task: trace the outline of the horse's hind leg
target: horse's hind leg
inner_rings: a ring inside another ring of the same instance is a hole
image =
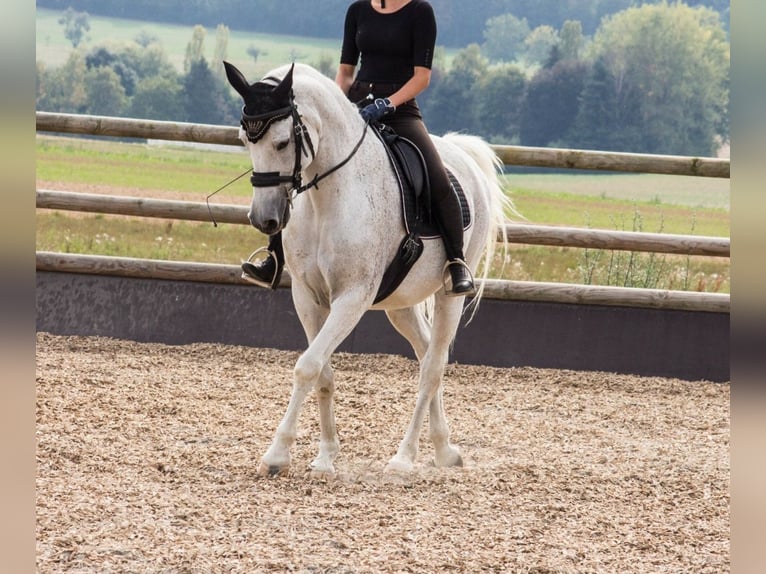
[[[430,331],[431,327],[425,317],[423,309],[419,307],[411,307],[403,309],[387,310],[386,314],[390,322],[397,332],[407,339],[414,351],[418,360],[422,361],[427,351],[430,340]]]
[[[450,345],[455,335],[462,311],[463,298],[449,298],[439,295],[436,299],[436,305],[430,343],[420,365],[420,376],[418,394],[415,408],[408,428],[396,454],[387,465],[386,470],[410,472],[414,465],[418,450],[419,437],[427,408],[430,414],[430,435],[435,447],[435,462],[437,466],[449,466],[462,465],[459,449],[449,443],[449,429],[444,411],[441,386],[444,369],[448,358]]]

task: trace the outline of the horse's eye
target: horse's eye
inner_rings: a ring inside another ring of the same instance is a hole
[[[282,140],[284,141],[279,141],[276,145],[276,149],[279,151],[284,150],[287,146],[289,142],[289,140]]]

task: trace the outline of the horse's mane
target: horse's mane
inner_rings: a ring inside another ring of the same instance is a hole
[[[317,107],[323,107],[331,103],[339,105],[342,114],[349,114],[356,111],[356,107],[348,99],[335,81],[311,66],[303,63],[294,63],[293,84],[297,100],[302,100]],[[278,67],[268,73],[263,77],[283,78],[293,64],[289,64]],[[322,99],[321,106],[318,99]],[[327,101],[330,96],[332,100]]]

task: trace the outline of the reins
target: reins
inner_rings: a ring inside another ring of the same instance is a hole
[[[211,197],[235,182],[243,177],[248,174],[252,170],[249,168],[244,172],[237,176],[207,196],[206,199],[207,208],[212,222],[215,228],[217,227],[217,223],[213,215],[209,201]]]
[[[295,190],[295,196],[310,188],[315,186],[318,190],[318,183],[322,180],[347,164],[357,152],[360,148],[365,138],[369,124],[367,121],[365,127],[360,138],[357,143],[346,158],[331,168],[321,175],[317,175],[307,184]]]

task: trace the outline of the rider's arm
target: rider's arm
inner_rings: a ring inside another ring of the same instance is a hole
[[[336,83],[345,94],[348,95],[350,87],[354,80],[355,66],[350,64],[340,64],[337,71],[335,81]]]
[[[415,66],[413,76],[396,92],[389,97],[392,104],[397,107],[404,103],[413,99],[426,89],[430,83],[431,71],[428,67]]]

